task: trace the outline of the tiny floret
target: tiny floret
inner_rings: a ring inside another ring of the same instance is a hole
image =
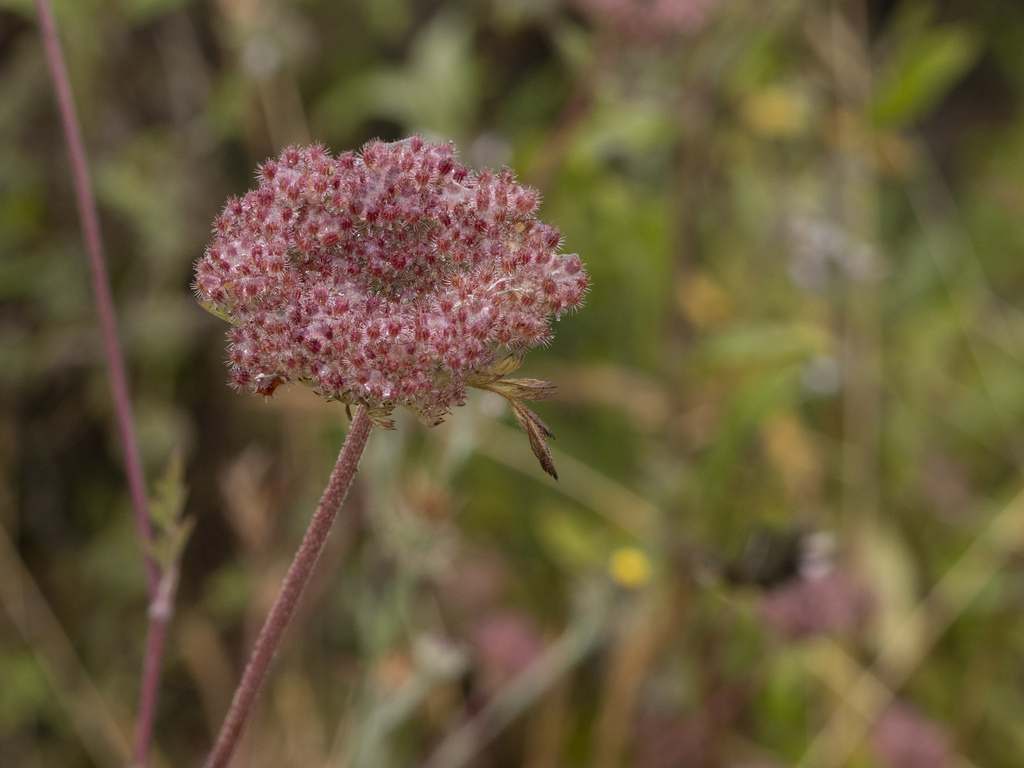
[[[491,382],[502,358],[551,341],[551,320],[582,305],[589,281],[578,255],[559,253],[560,232],[536,219],[537,191],[517,184],[511,171],[476,174],[458,162],[452,144],[431,144],[414,137],[397,143],[370,142],[357,154],[345,153],[335,159],[320,146],[290,147],[258,168],[258,187],[228,204],[215,222],[212,242],[197,265],[194,288],[203,307],[231,322],[228,357],[233,386],[267,396],[287,381],[311,384],[324,398],[365,405],[381,420],[398,406],[409,408],[431,425],[466,400],[466,387]]]

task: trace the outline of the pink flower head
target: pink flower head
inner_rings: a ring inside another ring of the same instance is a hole
[[[518,355],[551,339],[550,320],[582,305],[589,281],[579,256],[559,254],[559,230],[537,221],[538,192],[515,183],[512,171],[474,173],[458,162],[452,144],[428,144],[416,136],[397,143],[370,142],[357,154],[347,152],[334,159],[322,146],[291,147],[259,169],[259,187],[229,202],[215,224],[214,238],[196,268],[195,288],[202,305],[231,322],[229,356],[233,386],[269,396],[282,383],[296,381],[314,385],[324,398],[365,405],[379,418],[404,405],[432,424],[465,400],[467,384],[493,381],[499,349]]]

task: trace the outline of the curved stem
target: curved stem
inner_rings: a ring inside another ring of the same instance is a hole
[[[206,763],[206,768],[224,768],[230,759],[280,643],[325,544],[332,525],[349,490],[372,427],[365,406],[360,406],[356,411],[354,419],[320,502],[286,576],[279,595],[263,626],[214,747]]]
[[[78,209],[88,254],[92,283],[101,329],[127,478],[138,535],[141,541],[150,600],[156,599],[160,580],[159,567],[149,550],[153,535],[142,463],[133,425],[133,416],[124,360],[117,327],[95,199],[92,192],[85,149],[54,17],[49,0],[35,0],[43,46],[53,82],[59,112],[69,153]]]
[[[160,685],[163,648],[172,611],[177,582],[177,565],[169,566],[164,574],[152,553],[153,530],[141,457],[134,428],[134,420],[126,370],[106,264],[97,208],[90,181],[87,157],[54,16],[49,0],[35,0],[41,37],[69,153],[77,205],[85,242],[113,399],[125,470],[144,567],[150,603],[150,619],[143,669],[135,743],[133,751],[133,765],[140,768],[147,764]]]

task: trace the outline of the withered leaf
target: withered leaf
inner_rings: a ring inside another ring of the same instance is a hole
[[[472,374],[466,377],[466,384],[476,388],[494,392],[506,398],[511,404],[517,423],[527,433],[532,450],[546,473],[558,479],[546,438],[554,438],[553,434],[544,422],[524,405],[522,401],[537,401],[547,399],[555,394],[557,388],[553,383],[530,378],[514,379],[503,379],[504,376],[517,370],[522,362],[522,357],[517,355],[509,355],[486,371]]]
[[[367,415],[372,424],[386,430],[392,430],[396,427],[393,419],[389,418],[394,408],[367,408]]]
[[[395,421],[388,416],[393,412],[393,408],[367,408],[367,416],[372,424],[386,430],[391,430],[395,429]],[[352,404],[345,402],[345,409],[348,420],[353,421]]]
[[[495,392],[509,399],[536,401],[547,399],[556,394],[557,388],[553,383],[534,379],[503,379],[480,387]]]
[[[473,373],[467,376],[466,382],[470,386],[482,388],[515,371],[522,365],[523,359],[522,355],[508,355],[508,356],[494,364],[491,368],[486,371]]]
[[[546,438],[554,438],[553,433],[540,418],[518,400],[510,399],[511,404],[517,423],[527,433],[532,451],[539,461],[542,468],[557,481],[558,477]]]
[[[502,360],[497,363],[491,368],[490,373],[498,377],[504,376],[514,372],[522,365],[524,359],[522,355],[517,355],[513,354],[507,356]]]

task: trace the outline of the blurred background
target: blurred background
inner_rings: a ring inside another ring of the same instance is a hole
[[[148,481],[155,494],[183,486],[194,529],[186,549],[157,722],[154,766],[200,766],[214,738],[252,642],[317,501],[348,427],[344,409],[295,386],[267,401],[228,388],[223,322],[197,307],[190,275],[226,198],[253,187],[256,165],[291,143],[322,142],[335,152],[418,133],[431,140],[452,139],[473,168],[509,166],[543,193],[541,217],[561,228],[566,251],[580,253],[593,279],[586,308],[558,323],[554,344],[529,354],[521,374],[557,382],[560,394],[536,408],[553,430],[557,485],[542,473],[502,399],[480,393],[432,431],[407,418],[372,435],[360,474],[243,742],[236,766],[702,768],[1024,766],[1024,226],[1024,4],[1010,0],[54,0],[98,196]],[[146,626],[146,587],[132,522],[66,152],[30,1],[0,1],[0,765],[120,767],[130,744]]]

